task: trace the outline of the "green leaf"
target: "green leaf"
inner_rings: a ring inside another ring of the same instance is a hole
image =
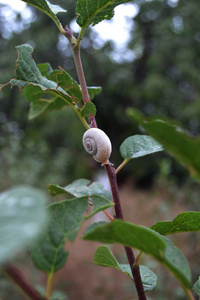
[[[61,68],[60,69],[59,71],[54,71],[56,75],[57,79],[58,86],[62,87],[69,95],[73,97],[73,99],[75,102],[83,100],[82,99],[82,95],[80,86],[66,71]],[[92,100],[95,96],[96,95],[102,91],[101,87],[87,87],[90,98]]]
[[[180,232],[196,231],[200,231],[200,212],[187,212],[179,214],[173,221],[165,221],[159,222],[151,227],[151,229],[163,235],[167,235]]]
[[[43,64],[38,64],[37,66],[42,76],[46,76],[46,77],[52,73],[53,71],[53,70],[50,64],[48,63],[41,63]]]
[[[172,121],[162,117],[152,117],[148,118],[144,117],[141,113],[132,109],[128,109],[128,115],[133,119],[143,126],[150,135],[163,145],[165,149],[171,153],[178,161],[188,169],[191,174],[196,180],[200,180],[200,138],[195,138],[191,137],[187,134],[176,124]]]
[[[105,190],[103,184],[96,182],[91,183],[91,181],[86,179],[79,179],[77,180],[76,180],[70,184],[63,188],[58,185],[48,185],[48,187],[49,191],[52,196],[55,196],[62,193],[68,193],[76,197],[88,196],[90,197],[95,194],[111,200],[111,195],[109,191]]]
[[[43,207],[47,199],[46,195],[42,192],[34,188],[26,186],[20,186],[8,190],[0,194],[0,263],[11,258],[20,250],[22,250],[30,244],[35,237],[39,234],[45,223],[46,219],[46,211],[44,211]]]
[[[95,228],[90,231],[87,230],[87,234],[85,234],[84,239],[106,243],[110,244],[117,243],[134,248],[136,248],[150,255],[156,259],[168,268],[177,278],[181,283],[181,284],[187,288],[191,288],[191,276],[189,267],[187,262],[181,251],[174,246],[170,241],[151,229],[119,220],[115,220],[109,224],[101,226]]]
[[[77,2],[76,11],[77,15],[78,13],[77,22],[80,27],[86,27],[90,25],[90,24],[94,26],[103,20],[109,20],[113,17],[114,13],[114,8],[119,5],[123,3],[130,2],[130,0],[82,0],[78,0]]]
[[[16,78],[11,80],[10,82],[11,86],[17,85],[20,89],[22,89],[26,87],[31,84],[31,85],[40,87],[42,91],[51,90],[57,95],[61,95],[59,94],[62,93],[67,97],[70,102],[72,101],[70,96],[61,88],[57,87],[57,83],[51,80],[48,80],[44,75],[43,77],[41,73],[32,57],[33,48],[31,46],[27,45],[21,45],[16,47],[18,52],[18,56],[16,70],[15,69]]]
[[[22,0],[22,1],[27,3],[41,10],[49,16],[55,23],[59,29],[60,31],[62,28],[62,27],[56,15],[57,13],[61,12],[66,13],[67,11],[59,6],[60,5],[55,5],[51,4],[48,0]]]
[[[199,279],[194,283],[196,284],[194,284],[192,289],[196,292],[196,294],[200,296],[200,276]]]
[[[117,269],[127,275],[133,280],[131,269],[129,264],[119,264],[118,262],[109,248],[105,246],[102,246],[98,247],[95,253],[94,258],[95,263],[101,266],[110,267]],[[145,292],[148,292],[152,290],[156,286],[157,280],[157,276],[150,270],[146,267],[144,266],[140,266],[140,271],[143,284]]]
[[[39,69],[40,68],[43,73],[47,73],[49,77],[54,77],[56,76],[49,73],[51,70],[50,65],[42,66],[41,64],[38,68],[36,64],[32,58],[32,54],[33,48],[27,45],[17,46],[18,54],[18,58],[16,68],[16,78],[10,81],[11,86],[17,85],[20,89],[24,89],[24,92],[27,99],[31,103],[31,107],[29,117],[31,119],[37,116],[46,111],[50,111],[56,109],[60,109],[65,106],[68,105],[74,106],[72,96],[65,91],[65,90],[58,86],[58,83],[52,80],[47,79],[45,75],[43,77]]]
[[[62,87],[71,97],[72,95],[72,97],[75,102],[83,100],[82,99],[82,95],[81,90],[79,85],[65,70],[61,69],[62,72],[58,73],[57,71],[57,80],[58,86]]]
[[[164,150],[161,144],[156,141],[151,137],[146,135],[136,135],[128,137],[121,145],[120,148],[120,152],[123,158],[126,159],[130,160],[131,159],[141,157],[150,154],[160,151]]]
[[[81,108],[81,113],[83,117],[89,117],[89,114],[92,113],[94,117],[96,114],[96,109],[95,105],[91,102],[86,102],[82,109]]]
[[[157,282],[157,275],[147,267],[142,265],[139,266],[142,280],[145,292],[149,292],[153,290],[156,286]],[[129,264],[128,267],[130,267]],[[123,270],[123,265],[122,268]]]
[[[103,197],[98,195],[93,195],[92,198],[91,202],[89,197],[88,200],[88,204],[93,206],[93,211],[89,214],[86,216],[85,215],[85,219],[88,219],[97,213],[110,207],[114,206],[114,203]]]
[[[59,110],[63,108],[64,106],[68,106],[68,103],[60,97],[53,94],[52,91],[46,91],[46,93],[44,93],[39,86],[35,86],[29,85],[24,90],[24,94],[26,98],[30,103],[29,118],[31,120],[41,115],[42,113],[51,111],[55,110]]]
[[[84,234],[87,235],[85,234],[89,233],[95,229],[102,225],[108,224],[111,222],[105,221],[97,221],[99,222],[95,222],[90,225],[85,229]]]
[[[93,100],[95,96],[95,95],[99,94],[102,90],[102,88],[101,87],[97,87],[91,86],[93,87],[87,87],[90,98],[90,100]]]
[[[72,241],[74,240],[81,226],[84,221],[92,216],[96,213],[109,207],[113,205],[113,203],[104,198],[94,194],[93,199],[93,211],[89,214],[84,216],[88,209],[88,197],[84,196],[79,198],[72,199],[53,204],[48,207],[48,211],[49,217],[47,227],[42,234],[40,238],[31,248],[31,254],[34,262],[36,266],[40,269],[49,273],[53,273],[60,269],[65,263],[68,257],[68,253],[65,249],[65,245],[66,239]]]
[[[33,48],[28,45],[22,45],[16,47],[18,51],[18,58],[16,64],[16,71],[15,69],[16,78],[11,80],[10,81],[11,86],[18,86],[20,90],[24,90],[25,97],[30,103],[29,120],[37,117],[46,111],[59,110],[66,106],[70,105],[76,111],[80,118],[83,118],[91,112],[95,115],[96,109],[93,103],[86,104],[81,110],[76,104],[82,100],[82,93],[79,84],[63,69],[53,71],[49,63],[41,64],[37,66],[32,57]],[[101,88],[97,87],[89,87],[88,90],[92,97],[96,94],[100,92]],[[2,89],[6,84],[1,86]]]
[[[55,96],[52,91],[44,93],[39,87],[37,88],[34,86],[29,86],[24,89],[24,92],[27,100],[31,102],[31,106],[29,116],[30,119],[34,118],[38,116],[42,113],[46,111],[59,110],[69,104],[66,101],[56,94]],[[49,64],[43,64],[38,66],[38,67],[49,80],[54,80],[59,87],[64,91],[71,97],[70,102],[74,104],[82,100],[82,95],[80,87],[78,83],[63,69],[51,71],[51,68]],[[88,107],[95,116],[96,109],[93,103],[89,103]],[[76,109],[80,111],[84,118],[87,114],[86,109],[84,115],[81,110],[77,107]],[[88,113],[89,115],[89,110]]]
[[[16,48],[18,52],[18,56],[16,68],[15,72],[16,76],[16,78],[11,80],[10,83],[12,86],[17,85],[21,90],[30,84],[32,84],[36,86],[40,86],[42,90],[53,89],[51,88],[56,89],[56,83],[48,80],[47,79],[46,77],[42,76],[35,62],[32,58],[32,55],[33,49],[31,46],[27,45],[22,45],[16,47]]]

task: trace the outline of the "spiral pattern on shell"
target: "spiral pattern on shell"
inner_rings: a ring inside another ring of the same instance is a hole
[[[83,138],[83,144],[85,149],[89,154],[93,155],[93,157],[96,161],[100,162],[105,163],[107,162],[110,156],[112,149],[111,143],[110,140],[106,134],[101,129],[95,128],[90,128],[84,133]]]

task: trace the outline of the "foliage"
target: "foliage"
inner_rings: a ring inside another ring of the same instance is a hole
[[[168,269],[179,281],[189,299],[194,299],[191,291],[192,287],[191,272],[187,261],[182,252],[168,239],[164,235],[173,234],[179,232],[200,231],[198,212],[186,212],[177,216],[174,220],[166,222],[159,222],[150,228],[124,221],[117,184],[116,175],[127,163],[133,159],[157,152],[165,149],[187,168],[195,179],[199,179],[199,139],[192,138],[168,119],[161,117],[147,118],[132,108],[128,110],[128,115],[144,128],[149,135],[136,135],[128,137],[121,145],[120,152],[125,161],[115,170],[110,161],[102,162],[109,178],[116,217],[112,217],[106,209],[112,207],[111,196],[97,181],[92,183],[86,179],[79,179],[64,187],[57,184],[49,184],[48,188],[52,196],[69,194],[76,197],[53,203],[44,210],[45,195],[32,187],[20,187],[3,192],[0,197],[0,220],[1,224],[0,237],[1,242],[0,253],[0,262],[5,271],[16,281],[31,299],[45,299],[21,279],[9,265],[7,261],[26,246],[30,249],[32,258],[37,268],[48,273],[46,292],[46,299],[56,299],[51,294],[51,289],[53,274],[64,266],[68,258],[69,252],[65,250],[66,241],[73,241],[77,235],[83,222],[90,218],[99,211],[103,211],[109,218],[109,222],[92,223],[85,231],[84,239],[110,244],[120,244],[124,246],[129,264],[119,264],[111,251],[106,246],[101,246],[97,249],[94,259],[98,265],[115,268],[131,277],[136,286],[137,294],[140,299],[146,299],[144,292],[149,292],[156,287],[157,276],[145,266],[140,266],[140,256],[144,253],[151,256]],[[80,27],[79,36],[75,37],[67,25],[64,29],[57,16],[58,11],[67,12],[58,6],[50,4],[48,0],[23,0],[40,9],[53,20],[62,35],[67,38],[73,55],[80,86],[77,81],[62,68],[54,71],[49,63],[37,65],[32,57],[33,48],[25,43],[17,47],[18,57],[16,64],[15,77],[6,84],[1,84],[2,89],[9,83],[12,87],[16,85],[19,89],[24,91],[25,96],[30,103],[29,120],[37,117],[44,113],[62,109],[65,111],[66,106],[72,108],[86,129],[93,127],[97,127],[95,118],[96,109],[94,104],[91,100],[101,91],[100,87],[87,87],[80,57],[80,45],[86,29],[90,24],[94,26],[98,23],[113,16],[114,7],[129,1],[103,0],[78,0],[76,5],[77,23]],[[158,12],[167,13],[160,7],[161,2],[157,3],[153,1],[147,4],[149,14],[143,12],[145,5],[141,0],[140,14],[135,18],[139,25],[142,17],[146,38],[142,59],[138,58],[134,73],[138,76],[136,81],[141,80],[135,95],[135,105],[141,97],[145,97],[149,103],[154,103],[153,99],[159,102],[162,96],[161,90],[165,84],[164,79],[155,77],[153,67],[151,77],[147,83],[148,64],[155,64],[155,59],[156,49],[151,49],[152,37],[151,28],[155,26],[155,32],[159,37],[163,32],[163,28],[158,28],[155,23],[161,16]],[[173,87],[175,80],[182,82],[181,76],[188,74],[191,80],[194,74],[187,73],[187,64],[180,71],[181,75],[176,77],[167,64]],[[199,296],[199,280],[193,285],[193,289]],[[137,248],[140,252],[136,259],[131,248]],[[168,12],[172,13],[172,6],[164,2]],[[174,32],[180,30],[174,18]],[[145,63],[146,68],[142,69],[145,74],[140,74],[140,66]],[[182,91],[188,94],[185,84]],[[164,96],[169,100],[170,91]],[[127,85],[132,94],[133,89]],[[154,67],[160,67],[156,63]]]
[[[94,257],[94,262],[99,265],[106,267],[111,267],[117,269],[127,275],[133,279],[132,273],[131,272],[130,265],[126,264],[119,264],[118,262],[109,248],[105,246],[99,246],[96,251]],[[145,292],[148,292],[152,290],[156,286],[157,280],[157,276],[150,270],[145,266],[140,265],[140,269],[142,280],[144,286]]]
[[[94,2],[91,3],[87,0],[78,0],[77,3],[76,13],[78,14],[77,22],[80,27],[85,27],[89,25],[90,24],[94,25],[93,26],[106,19],[108,20],[112,18],[114,14],[114,8],[118,5],[127,2],[131,1],[129,0],[122,0],[118,1],[114,0],[108,1],[101,0],[97,2],[92,1]],[[87,10],[86,7],[90,7]]]
[[[166,222],[166,221],[159,222],[151,227],[151,229],[156,230],[154,231],[158,232],[163,235],[167,235],[180,232],[195,231],[199,231],[199,224],[200,216],[199,212],[186,212],[178,215],[174,220],[170,222],[171,221]]]
[[[151,135],[162,143],[166,149],[174,155],[177,159],[181,163],[190,171],[191,175],[198,179],[200,175],[200,163],[199,154],[198,150],[200,145],[200,141],[199,138],[194,138],[185,133],[184,130],[179,127],[175,124],[164,118],[160,117],[155,117],[151,118],[147,121],[141,114],[130,110],[129,112],[130,116],[136,119]]]
[[[49,217],[46,230],[35,245],[31,249],[31,254],[34,262],[38,268],[42,270],[52,274],[59,270],[65,263],[68,257],[69,253],[64,250],[65,242],[67,238],[70,242],[74,240],[84,220],[89,218],[96,213],[109,207],[113,205],[108,200],[97,195],[93,195],[92,200],[93,210],[94,211],[84,218],[85,213],[88,209],[88,196],[85,196],[74,199],[72,199],[53,204],[48,208]]]
[[[193,287],[194,291],[198,294],[196,295],[200,295],[200,277],[197,282],[196,282]]]
[[[101,128],[106,131],[112,140],[113,146],[117,149],[127,135],[139,134],[136,124],[130,123],[124,112],[126,107],[135,106],[147,115],[155,114],[164,115],[178,120],[195,136],[199,130],[198,71],[199,65],[198,15],[199,3],[193,0],[189,3],[185,1],[173,3],[169,1],[136,1],[137,13],[133,20],[129,19],[130,41],[123,51],[117,48],[112,41],[99,42],[98,35],[91,27],[86,30],[82,42],[82,56],[83,66],[87,68],[87,82],[91,85],[103,86],[103,93],[95,97],[94,103],[98,111],[98,123]],[[91,176],[86,165],[86,159],[82,160],[82,168],[78,162],[75,166],[70,159],[76,150],[78,157],[82,156],[81,148],[70,131],[70,124],[79,132],[82,127],[69,109],[68,110],[66,119],[61,111],[45,115],[31,123],[27,121],[27,114],[22,113],[28,109],[28,105],[23,100],[17,89],[4,88],[2,92],[4,97],[0,99],[1,110],[6,116],[8,122],[15,122],[23,133],[21,140],[24,144],[24,153],[20,148],[7,147],[2,159],[5,161],[4,170],[7,174],[7,181],[16,184],[20,183],[16,175],[19,164],[12,162],[10,156],[16,154],[21,158],[32,159],[32,181],[27,183],[41,186],[48,183],[43,181],[46,168],[52,168],[48,161],[58,164],[58,157],[54,152],[63,153],[63,166],[65,164],[64,157],[67,157],[68,163],[51,181],[63,183],[71,180],[70,175],[75,179],[79,176],[84,177]],[[1,59],[0,82],[6,82],[13,78],[13,65],[17,56],[14,45],[28,43],[32,46],[37,45],[34,50],[34,58],[36,62],[51,62],[52,67],[56,69],[60,66],[69,71],[71,76],[77,80],[70,47],[65,42],[63,37],[57,35],[57,28],[50,18],[38,10],[31,10],[30,25],[29,29],[25,22],[23,14],[19,13],[13,24],[20,22],[20,28],[23,28],[23,32],[12,32],[18,27],[6,26],[9,21],[1,16],[1,33],[3,37],[7,31],[11,31],[9,39],[3,38],[0,47]],[[160,170],[160,163],[156,156],[137,160],[133,168],[127,164],[126,171],[122,170],[120,178],[131,174],[137,181],[146,178],[150,181]],[[58,16],[62,24],[70,24],[74,17],[76,1],[59,1],[59,5],[65,9],[68,13],[59,13]],[[187,174],[175,161],[166,156],[171,166],[170,174],[180,182],[188,178]],[[48,148],[44,156],[41,152],[42,162],[36,169],[34,154],[29,147],[25,150],[28,144],[33,143]],[[120,154],[116,151],[113,155],[114,164],[118,165],[121,159]],[[65,132],[62,128],[61,122],[66,122]],[[175,26],[176,20],[180,20],[180,27]],[[130,52],[136,54],[133,59],[129,57]],[[52,114],[55,121],[54,126],[51,125]],[[64,148],[70,146],[64,156]],[[43,133],[40,139],[38,131]],[[117,130],[112,129],[115,123]],[[54,167],[52,173],[57,173]],[[12,174],[6,170],[13,170]],[[27,176],[23,176],[26,183]],[[122,58],[116,60],[115,56]],[[27,168],[25,162],[23,169]],[[169,55],[173,52],[177,55]],[[176,99],[172,101],[174,94]],[[103,108],[101,104],[104,100]],[[73,167],[69,168],[72,163]]]
[[[25,2],[32,5],[41,10],[49,16],[50,16],[55,23],[58,27],[60,30],[61,25],[56,15],[59,12],[65,12],[67,11],[63,9],[58,5],[53,5],[47,0],[39,0],[41,1],[35,0],[22,0]]]
[[[35,239],[41,231],[45,224],[46,218],[46,214],[43,208],[46,201],[47,201],[46,196],[44,193],[36,189],[26,186],[21,186],[10,189],[0,195],[0,220],[1,224],[0,229],[0,240],[1,244],[0,249],[0,263],[12,258],[14,254],[18,252],[26,246]]]
[[[57,110],[62,109],[65,105],[69,105],[73,107],[80,116],[80,119],[82,114],[82,110],[76,108],[78,103],[81,99],[81,91],[79,86],[76,81],[71,78],[64,70],[58,71],[53,71],[50,65],[40,65],[39,68],[43,71],[44,77],[41,73],[31,56],[33,50],[30,46],[26,45],[22,45],[17,47],[19,55],[18,56],[17,65],[15,73],[16,74],[16,78],[10,81],[11,86],[17,85],[21,91],[23,88],[27,100],[31,102],[31,106],[29,115],[29,119],[32,119],[38,116],[42,113],[46,111]],[[89,91],[91,90],[93,96],[100,91],[100,88],[92,87]],[[92,105],[89,110],[93,110],[94,114],[96,112]],[[84,116],[87,117],[87,115],[84,111]],[[25,73],[28,68],[29,72]]]
[[[90,231],[88,231],[84,237],[86,239],[97,241],[110,244],[113,243],[118,243],[138,249],[150,255],[169,268],[185,287],[190,288],[190,270],[186,260],[182,253],[178,249],[172,245],[170,241],[160,236],[154,231],[144,227],[132,224],[118,220],[115,220],[109,224],[103,225],[96,227]]]

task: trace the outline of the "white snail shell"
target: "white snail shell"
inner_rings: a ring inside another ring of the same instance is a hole
[[[83,138],[83,145],[85,149],[89,154],[93,155],[93,157],[96,161],[100,162],[104,163],[103,164],[107,162],[110,156],[112,149],[111,143],[110,140],[106,134],[101,129],[95,128],[90,128],[84,133]]]

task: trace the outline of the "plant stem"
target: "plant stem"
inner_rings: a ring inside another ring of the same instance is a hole
[[[135,263],[135,265],[139,265],[139,260],[143,253],[143,251],[140,251],[136,258]]]
[[[119,195],[118,187],[116,175],[114,167],[110,164],[105,164],[104,166],[106,170],[110,183],[113,200],[115,204],[115,208],[116,218],[123,220],[123,213],[121,205],[121,203]],[[125,246],[125,250],[129,264],[130,265],[136,288],[139,299],[140,300],[146,300],[146,296],[144,291],[143,284],[141,278],[139,267],[138,265],[135,265],[135,257],[132,248]]]
[[[81,60],[80,53],[80,42],[84,32],[85,28],[81,31],[81,35],[79,35],[79,39],[76,42],[71,30],[66,26],[65,31],[65,35],[69,40],[73,55],[76,69],[81,88],[83,98],[85,102],[91,102],[87,88],[85,77]],[[120,201],[117,182],[115,170],[110,163],[104,165],[107,172],[110,183],[113,198],[115,205],[116,218],[123,220],[123,214]],[[133,251],[130,247],[125,247],[126,254],[131,268],[131,269],[139,299],[140,300],[146,300],[146,298],[140,274],[139,266],[134,266],[135,261],[135,257]],[[97,127],[95,118],[91,112],[89,116],[90,127]]]
[[[87,88],[87,86],[83,69],[82,64],[80,53],[80,47],[76,48],[73,49],[73,55],[76,68],[77,73],[79,80],[79,81],[81,88],[83,98],[85,102],[89,102],[91,101],[90,98]],[[91,127],[97,127],[96,121],[95,118],[91,112],[89,115],[89,119]]]
[[[46,298],[41,296],[30,284],[26,282],[25,278],[23,276],[19,271],[19,270],[12,265],[8,264],[5,267],[5,271],[10,278],[16,283],[18,287],[20,287],[25,294],[25,295],[29,297],[29,299],[34,300],[47,300]]]
[[[113,218],[107,210],[102,211],[105,213],[108,218],[112,221],[114,220],[114,216]]]
[[[189,300],[195,300],[195,299],[191,291],[192,290],[187,289],[184,289],[187,295]]]
[[[128,163],[129,159],[125,159],[117,168],[115,171],[116,174]]]
[[[73,51],[73,55],[75,64],[78,77],[82,92],[83,97],[86,102],[90,102],[90,99],[89,94],[87,88],[85,77],[81,60],[80,53],[80,48],[74,48]]]
[[[82,64],[80,53],[80,39],[78,44],[77,45],[77,40],[75,44],[75,39],[71,30],[66,26],[65,31],[65,35],[68,39],[72,50],[74,60],[77,74],[81,88],[82,95],[85,102],[91,102],[89,94],[87,88],[86,80],[85,77]],[[89,118],[90,126],[93,127],[97,127],[96,121],[95,118],[92,113],[89,114]]]
[[[46,297],[48,300],[51,294],[51,287],[53,276],[53,272],[49,274],[48,275],[46,289]]]

